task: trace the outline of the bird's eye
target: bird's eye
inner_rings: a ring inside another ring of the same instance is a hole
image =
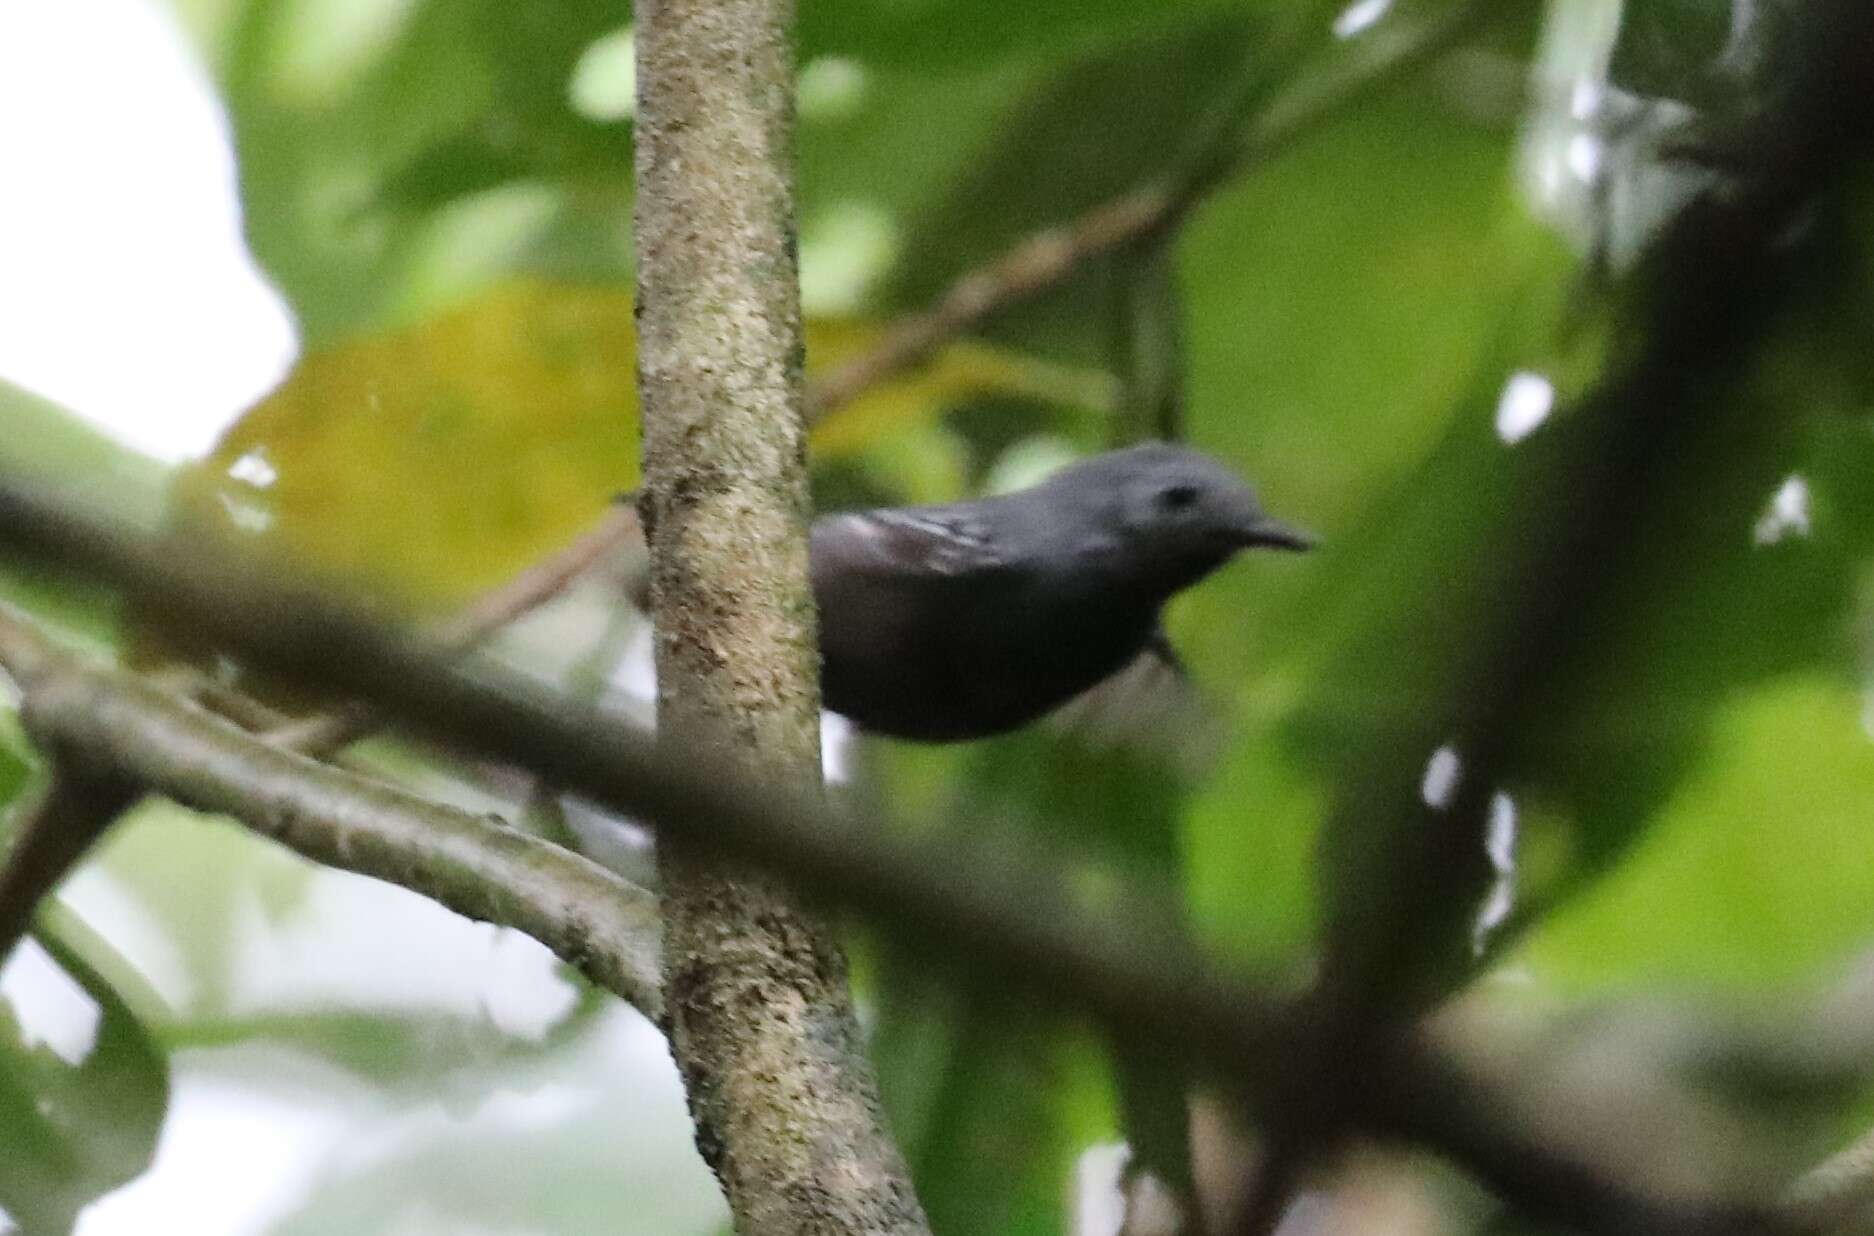
[[[1195,505],[1199,496],[1197,488],[1189,485],[1174,485],[1161,490],[1158,495],[1158,504],[1161,510],[1169,512],[1177,512],[1185,510]]]

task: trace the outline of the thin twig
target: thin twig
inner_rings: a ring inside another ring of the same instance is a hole
[[[1184,437],[1186,377],[1185,326],[1175,259],[1166,238],[1133,251],[1113,270],[1113,352],[1115,372],[1120,375],[1120,415],[1113,420],[1112,445],[1121,447],[1143,440],[1181,441]]]
[[[278,748],[128,672],[92,665],[57,650],[20,615],[0,607],[0,662],[21,690],[28,733],[56,755],[58,769],[30,825],[55,839],[47,853],[60,859],[89,824],[119,816],[147,787],[195,810],[229,815],[316,862],[408,887],[465,916],[510,927],[533,937],[598,984],[656,1020],[661,1014],[658,899],[591,861],[489,817],[460,811]]]
[[[1382,28],[1369,34],[1374,50],[1351,65],[1276,100],[1240,140],[1206,157],[1186,160],[1171,177],[1152,181],[1066,222],[1034,233],[991,262],[960,277],[928,307],[897,320],[874,347],[811,382],[806,396],[809,420],[822,418],[886,379],[918,363],[937,348],[1009,306],[1058,285],[1093,260],[1131,245],[1145,243],[1173,229],[1215,186],[1271,159],[1300,139],[1451,47],[1487,18],[1516,8],[1499,0],[1472,0],[1425,24],[1399,31]]]

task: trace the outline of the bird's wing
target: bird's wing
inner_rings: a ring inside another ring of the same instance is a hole
[[[1012,569],[1012,564],[981,521],[960,506],[871,510],[833,515],[816,522],[811,542],[815,576],[836,575],[871,579],[910,578],[931,581],[974,581]]]

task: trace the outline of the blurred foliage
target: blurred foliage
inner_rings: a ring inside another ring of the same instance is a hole
[[[1492,590],[1517,499],[1576,425],[1569,407],[1629,346],[1619,276],[1690,191],[1722,180],[1724,159],[1684,157],[1754,105],[1775,28],[1733,29],[1741,5],[1557,2],[1511,6],[1452,60],[1406,78],[1211,196],[1177,236],[1171,275],[1185,436],[1255,479],[1270,508],[1325,535],[1310,559],[1238,563],[1173,607],[1169,633],[1226,734],[1211,744],[1154,720],[1155,744],[1063,724],[968,748],[867,747],[856,787],[926,834],[1038,841],[1068,864],[1093,904],[1124,883],[1161,891],[1216,946],[1283,986],[1309,977],[1327,908],[1344,903],[1377,840],[1354,823],[1329,840],[1321,825],[1371,750],[1439,725],[1460,629],[1519,600]],[[565,542],[634,479],[628,7],[599,0],[176,0],[229,106],[250,244],[301,320],[306,357],[177,487],[185,510],[421,608],[452,604]],[[1827,978],[1874,940],[1874,868],[1862,819],[1874,782],[1865,693],[1874,651],[1874,435],[1869,434],[1870,199],[1862,185],[1790,238],[1792,296],[1741,379],[1712,396],[1710,448],[1673,462],[1621,567],[1577,614],[1505,784],[1519,822],[1509,918],[1471,943],[1483,885],[1452,877],[1449,932],[1425,967],[1484,998],[1544,1015],[1639,991],[1684,990],[1748,1005]],[[1262,101],[1348,53],[1359,15],[1398,24],[1441,10],[1438,0],[1340,5],[827,1],[802,7],[799,207],[814,372],[866,349],[887,322],[1024,238],[1174,168],[1226,92]],[[235,830],[156,806],[114,836],[104,856],[130,958],[168,998],[154,1040],[206,1072],[244,1080],[243,1051],[278,1051],[356,1101],[351,1119],[368,1131],[431,1099],[459,1116],[487,1095],[580,1092],[522,1117],[441,1121],[374,1157],[334,1155],[283,1232],[494,1230],[705,1230],[716,1213],[675,1104],[639,1112],[628,1096],[647,1063],[604,1054],[587,1004],[532,1040],[472,1014],[385,1008],[378,989],[256,1001],[248,985],[282,932],[339,919],[342,966],[386,951],[418,974],[440,925],[376,903],[331,911],[328,880]],[[939,1233],[1061,1231],[1079,1154],[1123,1134],[1177,1173],[1180,1107],[1160,1065],[977,988],[957,987],[861,940],[858,963],[888,1105]],[[1016,307],[815,429],[816,491],[827,504],[938,500],[995,486],[1112,439],[1128,253]],[[0,1206],[72,1208],[140,1168],[163,1098],[150,1037],[120,1017],[111,1081],[10,1049],[4,1085],[63,1085],[86,1120],[119,1120],[93,1160],[34,1158],[34,1181],[0,1172]],[[0,385],[5,459],[153,519],[158,473],[29,395]],[[0,594],[100,643],[115,630],[103,599],[0,562]],[[1511,377],[1554,396],[1554,416],[1509,435],[1501,421]],[[58,1149],[26,1102],[0,1116],[0,1138]],[[648,1158],[636,1204],[620,1201],[621,1138]],[[0,802],[24,782],[0,742]]]
[[[168,1061],[133,1012],[107,981],[74,951],[42,935],[51,957],[39,963],[54,972],[49,981],[75,988],[67,998],[90,1003],[96,1018],[87,1043],[69,1042],[63,1052],[30,1036],[10,1003],[0,1006],[0,1128],[6,1132],[6,1153],[0,1156],[0,1201],[19,1231],[54,1236],[70,1231],[80,1211],[98,1196],[138,1176],[149,1166],[163,1122],[169,1089]]]
[[[388,1230],[423,1233],[548,1231],[560,1236],[601,1236],[625,1229],[648,1232],[711,1232],[721,1220],[706,1170],[691,1153],[683,1163],[672,1162],[688,1127],[681,1092],[670,1066],[650,1078],[620,1072],[611,1058],[621,1051],[659,1050],[656,1034],[630,1014],[612,1007],[528,1059],[511,1060],[497,1072],[461,1077],[443,1113],[414,1093],[395,1121],[398,1132],[373,1154],[359,1155],[342,1146],[316,1165],[304,1206],[266,1229],[274,1236],[322,1236],[326,1233]]]
[[[0,379],[0,421],[10,430],[0,441],[0,462],[40,481],[52,491],[78,494],[143,523],[154,522],[165,505],[166,476],[160,465],[126,451],[54,404]],[[102,646],[115,638],[115,608],[105,591],[73,587],[69,582],[50,579],[43,570],[31,564],[17,563],[0,553],[0,600],[26,607],[37,616],[60,626],[68,634]],[[1,807],[12,795],[0,794]]]

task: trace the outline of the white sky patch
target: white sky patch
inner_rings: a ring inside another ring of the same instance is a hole
[[[1122,1141],[1093,1145],[1081,1153],[1075,1164],[1071,1199],[1072,1213],[1068,1230],[1079,1236],[1117,1236],[1125,1219],[1125,1201],[1121,1185],[1125,1167],[1130,1157],[1129,1147]]]
[[[1435,810],[1446,810],[1454,797],[1462,776],[1462,761],[1453,746],[1445,745],[1434,751],[1425,768],[1421,786],[1421,796],[1426,805]]]
[[[521,1090],[504,1088],[483,1096],[467,1114],[438,1101],[426,1103],[345,1142],[333,1159],[342,1173],[355,1173],[395,1161],[412,1148],[436,1142],[440,1136],[472,1136],[477,1129],[493,1132],[548,1132],[570,1121],[602,1098],[592,1087],[566,1083],[549,1083]]]
[[[216,495],[218,502],[230,522],[241,531],[256,535],[263,534],[270,530],[275,520],[274,512],[269,508],[224,492]]]
[[[244,453],[225,469],[227,477],[247,487],[244,491],[217,490],[215,497],[230,523],[241,531],[257,535],[269,532],[275,521],[275,512],[271,506],[248,491],[266,490],[278,481],[278,471],[263,447],[256,447]]]
[[[1583,132],[1570,137],[1565,149],[1565,161],[1571,173],[1584,184],[1593,183],[1601,169],[1605,148],[1600,138],[1591,133]]]
[[[659,1188],[658,1208],[672,1210],[669,1223],[656,1229],[680,1232],[710,1231],[725,1220],[718,1191],[703,1164],[677,1132],[689,1128],[682,1085],[664,1039],[646,1019],[615,1003],[553,1059],[509,1076],[502,1087],[477,1098],[466,1111],[459,1103],[425,1098],[357,1126],[333,1147],[319,1174],[323,1184],[342,1190],[349,1180],[380,1173],[417,1155],[517,1132],[548,1135],[570,1123],[594,1119],[593,1113],[627,1107],[631,1114],[607,1149],[624,1173],[642,1188]],[[479,1229],[463,1226],[454,1212],[444,1226],[425,1225],[407,1209],[386,1232],[454,1233]]]
[[[261,1236],[301,1206],[328,1152],[357,1131],[345,1112],[359,1101],[360,1088],[337,1069],[318,1069],[318,1084],[284,1087],[276,1094],[223,1071],[232,1060],[246,1058],[269,1075],[279,1077],[286,1062],[279,1054],[236,1052],[182,1053],[173,1061],[169,1107],[150,1172],[87,1207],[76,1226],[75,1236],[100,1236],[182,1230],[226,1236]],[[288,1074],[312,1067],[296,1058]]]
[[[1585,121],[1594,117],[1601,109],[1606,93],[1604,84],[1600,78],[1591,74],[1583,74],[1575,79],[1570,89],[1569,112],[1571,118],[1578,121]]]
[[[105,863],[94,862],[81,865],[60,889],[58,897],[92,929],[107,939],[170,1008],[186,1008],[196,999],[195,981],[171,934],[136,893],[108,869]]]
[[[1539,200],[1544,203],[1551,203],[1559,197],[1566,181],[1566,175],[1562,160],[1545,149],[1532,160],[1531,170],[1535,178]]]
[[[1501,875],[1513,872],[1517,829],[1517,815],[1514,803],[1509,794],[1498,792],[1492,796],[1486,830],[1485,850],[1494,870]]]
[[[503,1033],[536,1042],[569,1013],[577,997],[545,947],[517,933],[468,920],[404,889],[340,873],[323,871],[313,875],[301,907],[283,920],[267,914],[254,902],[239,908],[229,929],[239,946],[230,964],[230,1004],[238,1011],[265,1011],[326,1006],[484,1016]]]
[[[1490,937],[1507,919],[1515,904],[1515,853],[1518,829],[1518,815],[1513,799],[1505,792],[1496,792],[1491,798],[1484,839],[1484,848],[1496,876],[1474,921],[1472,939],[1473,953],[1480,955],[1485,951]]]
[[[44,1045],[68,1065],[79,1066],[95,1048],[102,1012],[97,1002],[49,956],[35,940],[24,939],[0,973],[0,994],[12,1007],[24,1047]]]
[[[0,4],[0,165],[8,168],[7,191],[0,199],[0,376],[51,398],[146,452],[168,460],[200,454],[235,415],[278,381],[296,353],[295,328],[281,299],[258,273],[244,247],[227,122],[200,66],[166,6],[147,0],[62,0],[58,3]]]
[[[634,699],[655,701],[656,696],[656,680],[651,627],[645,622],[631,635],[613,671],[611,686]],[[857,733],[850,722],[836,713],[822,713],[821,727],[823,776],[830,784],[843,784],[851,778]]]
[[[415,1198],[382,1231],[381,1236],[495,1236],[554,1236],[545,1229],[529,1227],[517,1228],[504,1218],[485,1224],[464,1219],[460,1214],[430,1198]]]
[[[1137,1180],[1128,1180],[1128,1169],[1134,1154],[1124,1141],[1091,1145],[1079,1155],[1074,1165],[1065,1230],[1076,1236],[1117,1236],[1123,1230],[1131,1228],[1147,1232],[1172,1231],[1181,1229],[1181,1203],[1153,1172],[1141,1172]]]
[[[1810,491],[1806,479],[1799,474],[1792,474],[1784,480],[1773,494],[1767,507],[1754,526],[1752,536],[1753,543],[1758,546],[1774,545],[1790,537],[1807,538],[1812,531]]]
[[[1542,425],[1553,411],[1556,395],[1552,381],[1540,374],[1527,370],[1514,373],[1506,380],[1496,409],[1495,428],[1500,440],[1508,445],[1519,443]]]
[[[652,700],[656,699],[656,679],[652,631],[649,623],[644,623],[633,633],[613,673],[612,686],[637,699]]]
[[[306,1207],[314,1189],[345,1188],[349,1180],[432,1142],[464,1143],[508,1129],[547,1131],[594,1108],[623,1107],[632,1112],[611,1152],[640,1186],[673,1193],[672,1223],[660,1231],[716,1231],[727,1217],[707,1168],[673,1132],[688,1127],[682,1085],[662,1036],[643,1017],[614,1005],[550,1061],[517,1073],[467,1108],[420,1095],[407,1103],[321,1057],[262,1043],[180,1052],[175,1059],[171,1101],[152,1171],[85,1210],[75,1236],[146,1236],[151,1232],[185,1231],[223,1236],[266,1236]],[[404,1228],[402,1216],[388,1231],[458,1232],[461,1226]]]
[[[1337,15],[1332,25],[1332,33],[1339,39],[1350,39],[1371,28],[1392,8],[1393,0],[1355,0]]]

